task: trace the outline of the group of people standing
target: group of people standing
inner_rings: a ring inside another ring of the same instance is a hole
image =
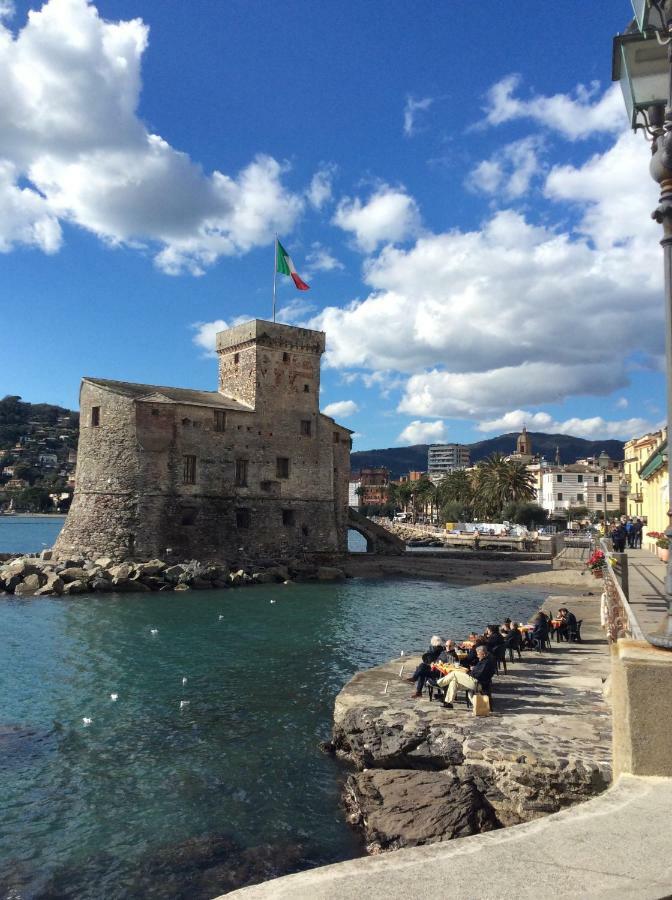
[[[643,522],[638,518],[621,516],[621,518],[613,523],[609,530],[609,536],[612,541],[613,548],[615,552],[625,552],[626,548],[634,549],[641,548],[642,542]]]

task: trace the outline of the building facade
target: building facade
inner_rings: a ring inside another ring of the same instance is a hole
[[[541,471],[541,495],[538,502],[553,516],[571,516],[571,509],[584,507],[592,514],[603,512],[605,504],[609,513],[619,512],[621,508],[621,479],[618,466],[604,472],[596,466],[574,464],[560,467],[544,467]]]
[[[470,464],[470,452],[469,447],[459,444],[438,444],[429,446],[428,453],[428,475],[432,481],[438,480],[453,471],[460,469],[468,468]]]
[[[389,470],[384,467],[376,468],[362,468],[358,474],[360,506],[377,505],[382,505],[388,502],[388,497],[390,480],[389,475]]]
[[[628,484],[627,511],[628,516],[642,518],[646,516],[644,505],[644,483],[640,475],[640,471],[653,452],[664,441],[664,436],[661,430],[630,439],[624,446],[624,477]]]
[[[54,549],[57,556],[111,556],[118,559],[151,557],[226,561],[243,555],[272,557],[346,551],[351,432],[319,412],[320,359],[325,347],[325,333],[255,319],[218,334],[219,380],[218,391],[196,391],[84,377],[80,394],[80,434],[73,504]]]

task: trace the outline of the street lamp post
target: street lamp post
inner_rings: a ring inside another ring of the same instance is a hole
[[[667,404],[668,435],[672,414],[672,0],[631,0],[636,17],[623,34],[615,36],[613,44],[612,79],[620,81],[631,126],[634,130],[643,129],[652,141],[651,176],[660,186],[660,203],[651,216],[664,228],[662,241],[664,266]],[[666,583],[667,614],[656,632],[647,635],[647,640],[656,646],[672,650],[672,558],[668,563]],[[666,535],[672,539],[672,525],[668,525]],[[668,509],[672,508],[672,493],[668,494]]]
[[[606,452],[607,451],[602,451],[597,460],[599,466],[602,471],[603,501],[603,521],[605,533],[605,539],[607,536],[607,471],[610,462],[610,458]]]

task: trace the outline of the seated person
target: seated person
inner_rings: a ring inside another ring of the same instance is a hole
[[[485,630],[485,642],[488,650],[492,653],[496,653],[497,648],[504,643],[504,639],[500,633],[498,627],[495,625],[488,625]]]
[[[559,608],[558,617],[560,624],[556,628],[556,630],[559,634],[559,636],[569,641],[572,635],[576,635],[577,621],[573,613],[570,613],[567,608]]]
[[[438,678],[443,674],[446,674],[445,666],[460,666],[461,664],[457,652],[456,646],[454,641],[450,639],[446,641],[445,649],[440,655],[436,661],[432,663],[430,667],[432,671],[431,677]]]
[[[471,648],[467,650],[467,655],[466,659],[462,661],[461,665],[466,668],[469,668],[477,663],[477,650],[479,646],[485,646],[485,638],[482,636],[477,636]]]
[[[453,702],[458,689],[461,686],[474,693],[480,685],[483,691],[487,693],[490,689],[492,678],[496,672],[496,659],[487,649],[484,645],[479,645],[476,650],[477,660],[476,664],[471,667],[469,672],[459,669],[455,670],[438,680],[437,685],[446,690],[445,700],[443,705],[447,708],[453,708]]]
[[[549,620],[545,613],[541,611],[534,616],[532,621],[533,629],[528,635],[531,646],[539,645],[542,648],[549,638]]]
[[[427,678],[432,675],[431,664],[437,661],[444,651],[444,643],[441,637],[434,635],[430,641],[430,648],[422,657],[422,661],[416,668],[412,676],[405,679],[409,683],[417,683],[415,692],[411,698],[418,698],[422,696],[422,692]]]
[[[523,637],[515,623],[511,623],[508,633],[505,636],[505,645],[509,653],[510,660],[513,661],[514,656],[514,652],[518,652],[518,657],[521,658],[521,650],[523,646]]]

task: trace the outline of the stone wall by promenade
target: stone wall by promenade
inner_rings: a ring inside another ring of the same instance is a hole
[[[350,432],[319,411],[319,373],[324,334],[258,320],[220,334],[220,390],[207,392],[84,378],[80,398],[80,440],[74,499],[65,526],[54,548],[58,556],[110,556],[116,560],[172,557],[224,562],[242,554],[253,559],[346,551],[347,533]]]
[[[352,824],[362,830],[370,852],[436,842],[525,822],[586,799],[606,789],[611,779],[610,756],[611,715],[601,691],[609,666],[606,644],[596,627],[592,629],[585,620],[598,618],[596,599],[562,598],[584,621],[586,642],[580,645],[562,644],[542,654],[528,651],[495,681],[493,715],[477,719],[458,701],[453,710],[444,709],[438,702],[409,699],[414,688],[399,677],[410,673],[420,657],[397,659],[383,666],[357,674],[336,698],[332,749],[353,763],[358,771],[345,783],[344,800]],[[549,598],[549,605],[556,609],[562,600]]]

